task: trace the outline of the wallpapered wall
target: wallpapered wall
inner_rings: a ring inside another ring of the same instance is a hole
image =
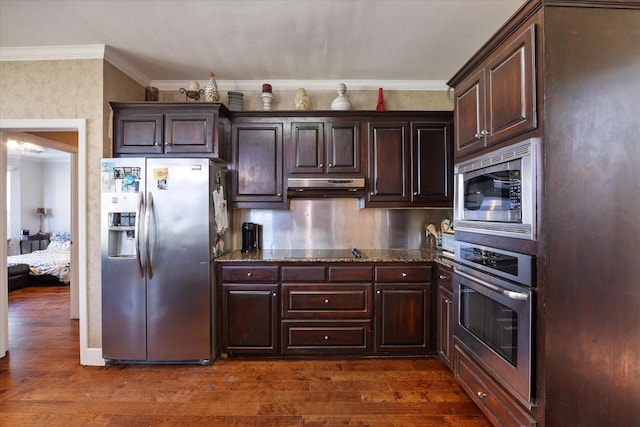
[[[81,197],[80,203],[85,203],[87,210],[87,264],[88,347],[101,347],[101,281],[100,258],[100,159],[111,155],[109,101],[144,101],[144,88],[108,62],[100,59],[86,60],[30,61],[0,62],[0,117],[4,119],[87,119],[87,148],[86,152],[87,170],[87,194]],[[388,110],[452,110],[453,106],[444,92],[401,92],[385,91],[385,98]],[[374,110],[377,99],[377,91],[347,92],[355,109]],[[309,91],[312,109],[326,109],[338,93]],[[280,92],[274,87],[275,99],[271,107],[275,110],[292,110],[294,91]],[[245,110],[261,110],[259,92],[245,92]],[[185,101],[177,91],[161,92],[161,101]],[[223,102],[227,101],[226,91],[222,91]]]
[[[87,173],[87,194],[80,198],[79,203],[85,203],[87,211],[87,264],[88,347],[101,347],[101,317],[100,224],[100,196],[98,191],[100,182],[100,160],[106,152],[110,153],[107,137],[109,110],[107,95],[119,96],[123,100],[143,100],[143,88],[138,85],[110,64],[100,59],[87,60],[31,61],[0,62],[0,117],[4,119],[74,119],[79,118],[87,120],[87,144],[86,151]],[[137,85],[138,93],[134,92]],[[105,82],[108,77],[109,83]]]

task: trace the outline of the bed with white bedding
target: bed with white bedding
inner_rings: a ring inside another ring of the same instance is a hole
[[[70,242],[69,233],[52,233],[49,245],[45,250],[37,250],[27,254],[7,256],[7,264],[28,264],[30,281],[37,283],[51,283],[60,282],[68,285],[70,281],[71,262],[70,257]]]

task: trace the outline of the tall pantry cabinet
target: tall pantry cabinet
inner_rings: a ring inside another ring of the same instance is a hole
[[[541,139],[541,160],[538,166],[538,241],[520,242],[516,239],[475,237],[460,233],[456,238],[467,238],[477,243],[522,250],[536,255],[537,282],[534,407],[528,414],[528,425],[569,426],[637,425],[637,412],[640,405],[640,265],[638,258],[640,243],[640,115],[640,1],[560,1],[530,0],[449,80],[456,93],[456,159],[467,159],[535,136]],[[493,94],[485,79],[501,54],[517,77],[514,82],[526,82],[528,71],[533,71],[534,95],[527,98],[526,86],[503,87],[509,94],[520,92],[511,108],[502,109],[508,119],[501,124],[511,129],[505,140],[495,128],[489,110],[497,105],[486,100]],[[497,426],[503,422],[473,390],[467,391]],[[530,69],[526,57],[529,41],[533,62]],[[516,47],[512,56],[503,56],[508,46]]]

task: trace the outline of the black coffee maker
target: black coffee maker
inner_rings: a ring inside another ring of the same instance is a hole
[[[254,223],[248,222],[242,223],[242,252],[245,253],[256,252],[258,249],[258,235],[259,225]]]

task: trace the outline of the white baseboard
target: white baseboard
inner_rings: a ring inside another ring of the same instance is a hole
[[[87,348],[81,358],[81,365],[90,366],[105,366],[105,361],[102,355],[102,348]]]

